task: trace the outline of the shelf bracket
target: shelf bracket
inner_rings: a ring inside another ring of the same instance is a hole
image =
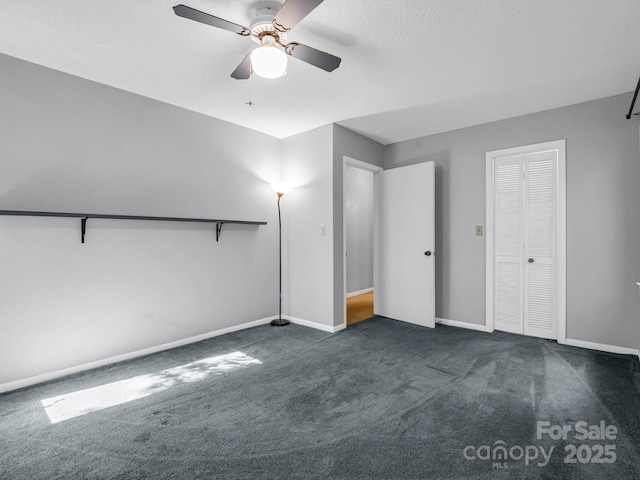
[[[223,223],[217,223],[216,226],[216,240],[218,243],[221,234],[222,228]]]
[[[633,113],[634,106],[640,90],[640,77],[633,96],[632,102],[627,115],[626,114],[626,119],[631,119],[632,115],[637,115],[640,113]]]
[[[81,219],[81,243],[85,244],[86,225],[88,218],[89,217],[85,217]]]

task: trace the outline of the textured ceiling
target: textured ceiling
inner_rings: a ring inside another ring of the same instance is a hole
[[[385,144],[631,91],[640,76],[640,0],[326,0],[292,30],[288,38],[342,57],[341,67],[330,74],[292,58],[285,78],[273,80],[257,78],[238,82],[229,75],[255,45],[250,39],[175,16],[171,8],[179,2],[247,27],[261,2],[251,0],[56,0],[0,0],[0,52],[22,59],[258,130],[281,138],[335,122]],[[250,96],[256,106],[246,106]]]

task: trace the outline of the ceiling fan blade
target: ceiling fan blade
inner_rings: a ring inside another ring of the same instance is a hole
[[[231,75],[231,77],[238,80],[245,79],[249,79],[251,75],[251,62],[250,57],[251,53],[250,52],[238,66]]]
[[[225,20],[200,11],[181,4],[180,5],[174,6],[173,9],[176,15],[215,27],[230,31],[242,36],[249,36],[251,33],[249,28]]]
[[[341,58],[305,45],[293,42],[286,45],[285,48],[286,53],[291,56],[329,72],[331,72],[337,68],[341,62]]]
[[[276,29],[282,32],[287,32],[296,25],[322,2],[324,0],[287,0],[276,14],[273,20],[273,24]]]

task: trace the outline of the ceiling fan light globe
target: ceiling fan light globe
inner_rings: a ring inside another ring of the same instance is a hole
[[[287,63],[287,56],[285,52],[274,45],[267,43],[263,43],[263,45],[254,50],[251,54],[251,63],[253,72],[259,76],[270,79],[282,77],[286,71]]]

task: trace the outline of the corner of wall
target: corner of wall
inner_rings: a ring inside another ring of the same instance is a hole
[[[333,326],[332,270],[333,246],[331,228],[333,223],[332,186],[333,177],[332,162],[333,129],[331,124],[281,140],[282,162],[285,179],[293,184],[294,189],[287,197],[283,209],[283,221],[286,232],[286,268],[283,279],[283,312],[294,318],[303,319],[314,324]],[[329,231],[324,235],[319,232],[321,224]]]

